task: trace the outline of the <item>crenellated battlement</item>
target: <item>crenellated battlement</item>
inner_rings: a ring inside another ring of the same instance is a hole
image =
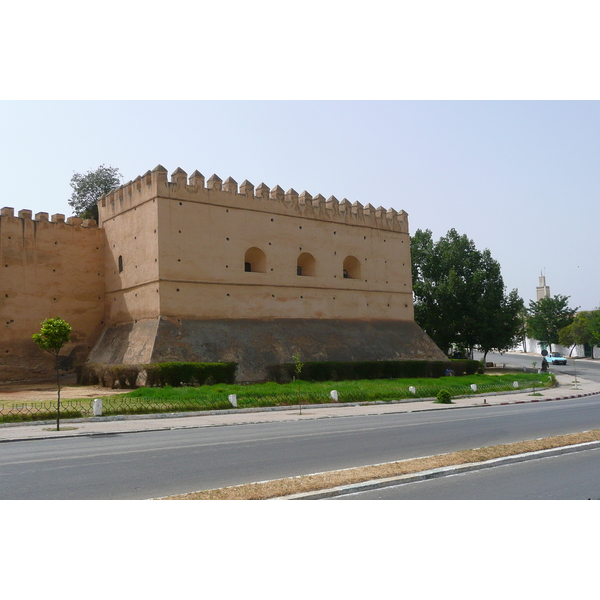
[[[34,215],[31,210],[27,209],[19,210],[16,217],[15,216],[13,207],[4,207],[0,209],[0,217],[6,217],[17,218],[25,220],[40,222],[45,222],[73,226],[80,226],[84,228],[98,228],[97,221],[93,219],[84,219],[74,216],[66,218],[64,214],[56,213],[51,216],[46,212],[39,212]]]
[[[231,176],[224,180],[214,174],[207,179],[197,169],[189,177],[183,169],[178,168],[171,174],[170,181],[167,171],[161,164],[154,169],[101,197],[99,204],[100,223],[108,219],[158,197],[217,205],[221,206],[318,220],[351,224],[386,230],[408,233],[408,214],[403,210],[398,212],[392,208],[374,207],[369,203],[364,205],[359,202],[350,203],[345,197],[340,201],[333,195],[326,199],[321,193],[313,196],[305,190],[299,194],[292,187],[286,192],[279,184],[271,188],[262,182],[257,187],[246,179],[239,185]]]

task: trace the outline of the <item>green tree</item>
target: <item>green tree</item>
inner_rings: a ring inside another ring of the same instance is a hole
[[[57,382],[57,432],[60,428],[60,391],[59,368],[59,353],[62,348],[70,339],[71,327],[67,322],[62,319],[57,317],[44,320],[41,324],[41,328],[40,333],[33,334],[32,339],[40,349],[50,353],[55,357],[55,367]]]
[[[523,325],[522,318],[522,311],[525,304],[518,294],[517,290],[513,290],[507,295],[503,295],[496,307],[488,306],[488,319],[483,315],[483,320],[480,324],[478,342],[478,346],[484,354],[483,359],[484,363],[488,352],[495,350],[502,352],[514,347],[522,340]]]
[[[121,185],[121,175],[118,169],[110,166],[101,165],[95,170],[91,170],[84,174],[75,173],[71,179],[70,185],[73,190],[71,197],[68,201],[69,205],[73,208],[75,215],[87,219],[93,219],[98,220],[98,209],[97,204],[100,197]]]
[[[542,298],[536,302],[530,301],[528,313],[528,321],[527,323],[529,336],[549,345],[549,350],[552,351],[552,344],[559,344],[559,331],[568,326],[573,322],[574,316],[578,309],[573,309],[568,306],[569,296],[555,295],[557,296]]]
[[[572,346],[571,353],[576,345],[583,345],[587,344],[591,346],[591,358],[594,358],[594,346],[600,346],[600,308],[593,311],[584,311],[577,313],[571,324],[559,330],[559,343],[565,347]]]
[[[492,349],[503,350],[513,346],[518,336],[521,324],[519,313],[523,305],[516,289],[506,296],[499,263],[491,257],[489,250],[479,251],[468,237],[452,229],[435,243],[431,231],[417,230],[411,241],[411,246],[415,320],[444,352],[448,353],[453,344],[464,347],[470,355],[475,347],[480,347],[486,355]]]

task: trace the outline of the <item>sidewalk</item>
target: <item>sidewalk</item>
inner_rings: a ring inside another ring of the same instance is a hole
[[[92,435],[132,433],[187,428],[195,428],[258,423],[305,420],[437,410],[450,410],[480,406],[493,406],[524,403],[564,400],[589,396],[600,393],[600,383],[578,379],[578,385],[574,385],[572,376],[556,374],[559,387],[541,390],[541,396],[531,396],[531,390],[456,398],[451,405],[436,404],[433,399],[408,400],[389,402],[354,404],[341,403],[317,405],[303,405],[301,409],[286,407],[216,411],[188,414],[171,414],[100,417],[85,419],[61,420],[61,431],[55,431],[55,421],[39,423],[18,423],[0,424],[0,442]]]

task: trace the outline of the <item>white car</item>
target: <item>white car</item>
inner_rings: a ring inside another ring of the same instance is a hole
[[[567,359],[558,352],[551,352],[545,357],[548,363],[552,365],[566,365],[567,363]]]

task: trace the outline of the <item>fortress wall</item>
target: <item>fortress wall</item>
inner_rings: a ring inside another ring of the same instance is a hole
[[[33,333],[39,332],[41,322],[48,317],[62,317],[73,327],[71,343],[67,344],[61,354],[73,362],[83,362],[103,327],[104,315],[104,240],[102,231],[97,228],[95,221],[72,218],[65,220],[63,215],[53,215],[51,220],[47,213],[39,213],[34,216],[27,210],[21,210],[16,217],[12,208],[2,208],[0,225],[0,379],[15,380],[52,374],[53,357],[38,349],[31,339]]]
[[[161,313],[165,316],[184,316],[188,318],[389,318],[413,319],[409,233],[376,229],[368,226],[307,219],[298,215],[276,214],[230,207],[160,198],[159,202],[160,244]],[[265,256],[264,272],[245,272],[245,254],[249,248],[258,248]],[[355,256],[361,273],[351,278],[344,278],[344,259]],[[315,260],[308,274],[297,275],[298,258],[307,253]]]
[[[105,232],[106,242],[104,257],[106,268],[105,274],[106,296],[106,324],[122,323],[147,318],[154,318],[158,316],[160,303],[158,281],[159,265],[157,205],[156,198],[141,199],[141,204],[127,203],[118,214],[106,217],[101,221]],[[105,216],[102,212],[101,219]]]
[[[99,219],[106,233],[106,326],[88,360],[98,363],[233,360],[240,363],[238,380],[263,380],[267,364],[289,361],[297,350],[305,360],[348,360],[445,359],[437,347],[414,322],[407,213],[309,194],[244,181],[240,186],[231,177],[223,181],[215,175],[206,180],[197,170],[189,177],[179,168],[170,177],[161,165],[103,197],[99,203]],[[118,256],[123,257],[123,271],[119,269]]]
[[[413,321],[387,320],[303,319],[227,319],[193,320],[160,318],[151,362],[179,361],[183,360],[204,362],[229,361],[238,362],[237,381],[262,381],[267,379],[267,366],[291,361],[295,353],[300,352],[303,361],[337,361],[348,362],[368,360],[448,360]]]
[[[113,324],[160,315],[190,318],[357,318],[413,319],[408,223],[406,213],[330,198],[290,190],[285,193],[278,185],[271,189],[261,183],[256,189],[247,180],[240,186],[229,177],[224,183],[214,175],[206,182],[198,171],[188,178],[184,171],[177,169],[168,182],[167,171],[160,166],[104,197],[99,204],[100,220],[106,232],[107,296],[107,322]],[[265,254],[260,272],[245,271],[246,253],[252,247]],[[150,282],[159,280],[160,307],[153,303]],[[356,272],[348,269],[350,277],[344,277],[344,262],[350,256],[357,263]],[[311,262],[299,277],[297,269],[302,254]],[[117,256],[123,256],[124,272],[118,273]]]

